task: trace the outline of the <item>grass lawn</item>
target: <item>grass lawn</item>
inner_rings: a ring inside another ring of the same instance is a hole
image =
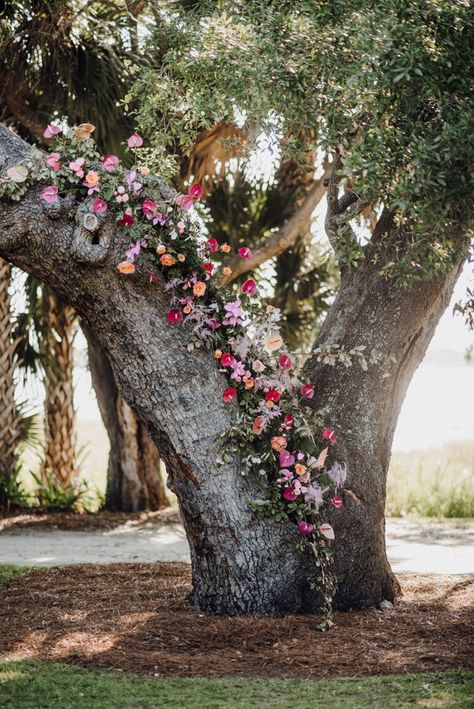
[[[1,585],[10,578],[23,575],[31,571],[33,568],[29,567],[16,566],[12,564],[0,564],[0,585]]]
[[[300,680],[264,680],[237,678],[212,680],[199,678],[176,679],[164,678],[147,678],[129,673],[121,673],[111,670],[91,670],[55,663],[35,661],[5,661],[0,658],[0,706],[4,709],[88,709],[95,707],[102,709],[169,707],[175,709],[249,708],[260,707],[303,709],[348,707],[355,709],[370,707],[403,707],[412,706],[469,708],[474,704],[474,672],[455,671],[353,679],[328,680],[319,682]]]

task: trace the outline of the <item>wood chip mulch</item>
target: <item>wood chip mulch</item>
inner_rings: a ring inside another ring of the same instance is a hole
[[[404,595],[392,610],[335,614],[336,627],[327,633],[317,631],[317,618],[301,615],[277,619],[261,618],[226,618],[203,613],[187,604],[186,597],[190,590],[190,568],[184,563],[80,565],[39,570],[9,581],[0,588],[0,650],[12,658],[29,658],[59,661],[87,667],[113,668],[151,675],[196,676],[297,677],[313,679],[338,676],[359,676],[452,669],[474,668],[474,578],[465,576],[400,575]]]
[[[26,528],[43,529],[60,529],[66,531],[98,531],[115,529],[124,525],[139,527],[151,524],[156,525],[176,523],[180,522],[179,510],[174,506],[154,512],[145,512],[127,513],[104,511],[92,514],[81,514],[73,512],[41,512],[36,510],[18,511],[0,516],[0,531],[13,531]]]

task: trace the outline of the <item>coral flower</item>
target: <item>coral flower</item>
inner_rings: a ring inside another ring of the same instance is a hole
[[[298,526],[299,527],[299,531],[304,535],[311,535],[314,530],[314,525],[310,523],[303,521],[301,521]]]
[[[286,487],[283,491],[282,496],[285,500],[289,501],[293,501],[296,499],[297,495],[295,489],[292,487]]]
[[[62,130],[60,126],[53,124],[49,124],[45,130],[43,134],[43,135],[46,139],[50,139],[55,135],[59,134]]]
[[[334,496],[331,500],[332,505],[336,508],[338,509],[343,507],[343,503],[342,498],[338,496]]]
[[[169,267],[173,266],[176,262],[175,258],[171,255],[166,253],[160,257],[160,263],[164,266]]]
[[[124,261],[120,263],[119,263],[117,267],[120,273],[125,274],[132,274],[134,273],[136,269],[134,264],[128,261]]]
[[[204,294],[206,290],[206,285],[203,281],[198,281],[194,284],[193,289],[193,294],[197,297],[202,297]]]
[[[224,402],[227,403],[231,401],[236,398],[237,394],[237,393],[234,387],[228,387],[224,390],[222,398]]]
[[[250,389],[254,387],[254,380],[250,378],[244,380],[244,385],[246,389]]]
[[[55,203],[58,199],[58,187],[54,185],[50,185],[43,188],[41,194],[41,198],[48,203]]]
[[[257,416],[254,420],[252,426],[252,432],[257,435],[259,435],[263,430],[265,426],[265,420],[263,416]]]
[[[293,363],[289,356],[287,355],[283,355],[279,358],[278,364],[280,368],[288,370],[292,368],[293,364]]]
[[[299,463],[295,465],[295,471],[297,475],[301,477],[305,475],[307,471],[306,466],[303,465]]]
[[[141,147],[143,144],[143,140],[141,136],[137,133],[134,133],[133,135],[128,138],[127,143],[129,148],[134,148]]]
[[[255,295],[255,294],[257,290],[257,286],[256,282],[252,279],[247,279],[243,284],[241,288],[242,293],[251,296]]]
[[[182,319],[182,314],[179,309],[173,308],[168,313],[166,317],[167,322],[172,324],[180,322]]]
[[[99,174],[95,171],[91,170],[86,174],[85,178],[84,185],[90,188],[96,188],[99,183],[99,178],[100,180]]]
[[[182,263],[186,260],[186,256],[183,254],[178,254],[177,257],[178,261]]]
[[[87,140],[90,136],[95,130],[95,126],[89,123],[83,123],[73,129],[75,134],[78,139],[83,140]]]
[[[272,449],[279,453],[285,449],[286,449],[287,445],[287,440],[285,436],[273,436],[271,440],[271,443]]]
[[[328,428],[327,428],[322,431],[322,435],[323,439],[328,440],[332,443],[334,444],[335,443],[337,439],[335,434],[333,430]]]
[[[271,401],[275,403],[278,403],[280,399],[280,395],[279,392],[274,389],[271,389],[266,393],[265,398],[267,401]]]
[[[118,166],[121,160],[117,156],[108,154],[102,157],[101,160],[105,170],[108,172],[113,172]]]
[[[227,352],[221,355],[221,364],[224,368],[225,367],[233,366],[236,362],[235,358],[229,353]]]
[[[305,384],[307,385],[303,385],[300,389],[300,394],[303,398],[312,399],[314,395],[314,387],[309,384]]]
[[[218,249],[218,243],[216,239],[214,238],[208,238],[206,244],[206,251],[213,252],[217,251]]]
[[[48,166],[54,170],[58,170],[61,168],[60,155],[59,153],[55,152],[52,153],[46,157],[46,162]]]
[[[192,309],[190,305],[186,305],[183,309],[183,311],[186,315],[191,313]]]
[[[229,244],[225,243],[221,246],[221,251],[225,253],[230,253],[231,249],[231,247]]]
[[[214,357],[217,359],[220,359],[222,356],[222,351],[220,349],[216,349],[214,353]]]
[[[253,254],[249,248],[244,246],[239,249],[239,254],[242,258],[246,260],[250,260],[253,258]]]
[[[166,247],[163,245],[159,245],[156,250],[157,254],[162,255],[160,254],[164,254],[166,251]]]
[[[106,212],[108,206],[106,202],[100,198],[96,198],[93,203],[92,208],[93,212],[101,214]]]

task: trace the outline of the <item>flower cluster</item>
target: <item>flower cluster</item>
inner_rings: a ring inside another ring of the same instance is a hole
[[[221,464],[238,453],[244,474],[256,474],[261,482],[261,498],[249,501],[255,511],[294,521],[302,547],[310,548],[316,557],[315,589],[321,594],[328,624],[334,583],[330,572],[331,542],[335,533],[325,517],[330,509],[339,509],[344,505],[339,493],[347,476],[344,466],[329,460],[337,437],[332,429],[325,427],[322,416],[313,404],[317,394],[312,384],[303,377],[301,357],[287,351],[279,330],[280,311],[271,305],[262,306],[256,281],[250,277],[236,290],[222,287],[222,281],[232,275],[224,261],[231,247],[200,235],[198,222],[193,218],[193,204],[203,195],[199,185],[192,185],[187,193],[164,197],[157,180],[139,159],[143,139],[135,133],[127,141],[137,164],[130,170],[124,169],[118,156],[99,154],[91,137],[95,126],[85,123],[70,129],[51,123],[43,135],[54,142],[54,151],[47,155],[37,152],[31,159],[11,168],[0,185],[0,192],[18,198],[30,182],[42,182],[41,199],[54,204],[60,197],[72,191],[79,201],[90,198],[91,212],[98,214],[111,213],[129,236],[130,244],[117,268],[121,274],[130,275],[138,270],[155,282],[160,271],[170,298],[170,307],[166,319],[170,326],[188,325],[188,351],[204,346],[213,352],[216,364],[223,375],[222,398],[226,404],[239,403],[235,421],[223,437]],[[246,245],[238,250],[239,259],[252,260],[252,252]]]

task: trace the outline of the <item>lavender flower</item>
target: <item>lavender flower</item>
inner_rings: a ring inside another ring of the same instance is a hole
[[[323,504],[324,500],[323,495],[323,491],[321,487],[318,483],[312,483],[307,486],[306,490],[304,493],[304,498],[307,503],[317,509]]]
[[[342,465],[339,463],[335,463],[327,472],[327,474],[335,484],[337,487],[341,487],[345,482],[347,476],[347,472],[346,465]]]

